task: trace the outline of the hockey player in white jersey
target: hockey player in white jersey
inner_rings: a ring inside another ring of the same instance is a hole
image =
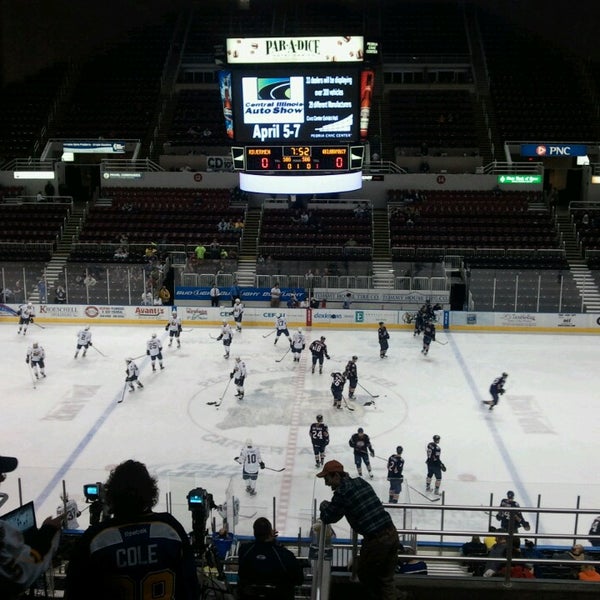
[[[238,297],[234,303],[233,309],[231,315],[232,313],[235,323],[237,332],[242,332],[242,324],[244,309],[245,309],[244,305]]]
[[[139,389],[143,389],[143,384],[138,380],[139,374],[139,369],[137,365],[132,358],[127,358],[126,361],[127,366],[126,369],[126,382],[129,386],[129,391],[132,392],[135,390],[134,383],[136,383]]]
[[[259,468],[264,469],[266,465],[262,461],[261,454],[259,448],[253,446],[253,443],[251,439],[247,439],[244,447],[242,448],[239,456],[234,458],[238,463],[242,465],[243,469],[242,475],[243,479],[246,483],[246,492],[251,495],[256,495],[256,483],[258,476]]]
[[[78,508],[76,501],[67,495],[63,496],[61,493],[61,502],[57,508],[57,516],[64,515],[63,526],[64,529],[74,530],[79,529],[79,524],[77,519],[81,514]]]
[[[45,370],[45,351],[43,347],[36,342],[35,342],[27,349],[26,362],[33,370],[36,379],[39,379],[40,374],[44,379],[46,377]]]
[[[233,336],[233,332],[230,326],[226,320],[224,320],[222,325],[221,332],[217,339],[219,341],[223,341],[224,350],[225,350],[224,358],[228,359],[230,355],[230,348]]]
[[[247,372],[245,363],[241,359],[240,357],[236,357],[234,366],[233,370],[230,374],[230,378],[234,379],[237,389],[236,397],[240,400],[242,400],[244,396],[244,384]]]
[[[300,362],[301,353],[305,348],[306,343],[306,339],[301,328],[298,328],[296,332],[295,331],[293,335],[290,343],[293,356],[293,362]]]
[[[83,352],[82,356],[85,357],[87,352],[87,349],[92,346],[92,334],[90,330],[90,326],[86,326],[86,327],[78,332],[77,337],[77,346],[74,358],[78,358],[79,352],[83,347]]]
[[[148,340],[147,345],[146,354],[150,357],[152,365],[152,371],[156,372],[156,367],[155,363],[158,358],[159,365],[161,370],[165,369],[164,368],[163,363],[162,348],[162,344],[156,333],[153,333],[150,340]]]
[[[29,303],[20,305],[17,314],[19,316],[19,320],[18,325],[19,325],[18,334],[21,334],[21,331],[25,336],[29,324],[34,322],[35,313],[33,305],[30,301]]]
[[[172,314],[170,319],[165,327],[165,331],[169,331],[169,342],[168,346],[171,347],[174,338],[176,339],[178,348],[181,348],[180,336],[182,329],[182,323],[181,318],[178,318],[177,311],[173,310]]]
[[[280,336],[283,334],[287,337],[289,342],[290,336],[288,329],[286,317],[283,313],[279,313],[275,321],[276,333],[276,337],[274,343],[276,345]]]

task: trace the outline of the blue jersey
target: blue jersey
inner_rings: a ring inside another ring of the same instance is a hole
[[[403,471],[405,460],[398,454],[392,454],[388,459],[387,467],[388,471],[388,479],[401,479],[403,476]]]

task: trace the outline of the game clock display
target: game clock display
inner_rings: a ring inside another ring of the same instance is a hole
[[[246,171],[280,171],[284,172],[305,171],[347,171],[349,163],[348,155],[350,150],[347,145],[329,147],[317,146],[256,146],[246,147]]]

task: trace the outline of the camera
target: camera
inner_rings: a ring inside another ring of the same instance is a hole
[[[103,492],[103,486],[100,482],[92,484],[84,484],[83,488],[83,492],[87,502],[93,502],[101,499]]]
[[[187,493],[188,508],[191,511],[204,510],[208,511],[214,508],[213,497],[203,488],[195,488]]]

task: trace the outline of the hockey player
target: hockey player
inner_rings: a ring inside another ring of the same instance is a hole
[[[432,341],[435,341],[435,325],[431,322],[426,322],[423,331],[423,345],[421,350],[422,354],[427,355],[429,350],[430,345]]]
[[[244,384],[247,372],[245,364],[240,357],[235,357],[235,364],[233,370],[230,374],[230,378],[235,380],[233,381],[237,387],[237,391],[236,396],[239,400],[243,400],[244,394]]]
[[[30,365],[37,380],[40,375],[44,378],[46,377],[45,370],[45,351],[43,347],[36,342],[35,342],[27,349],[26,363]]]
[[[362,461],[366,465],[370,478],[373,478],[373,475],[370,463],[369,454],[373,457],[375,452],[371,444],[369,436],[365,433],[363,428],[358,428],[357,432],[352,435],[349,441],[349,445],[354,449],[354,460],[357,470],[359,476],[362,476]]]
[[[19,335],[22,331],[24,336],[27,331],[29,324],[34,322],[35,313],[33,305],[31,302],[20,306],[17,312],[19,319],[18,325],[19,325],[18,333]]]
[[[355,398],[354,393],[357,386],[358,381],[357,368],[356,362],[358,358],[357,356],[352,356],[351,360],[346,365],[344,373],[344,377],[349,381],[349,385],[348,396],[351,400]]]
[[[276,331],[276,337],[274,343],[276,345],[281,334],[285,334],[289,342],[290,336],[287,325],[287,319],[283,313],[278,313],[275,323]]]
[[[389,335],[383,321],[379,322],[378,335],[378,340],[380,348],[380,358],[385,358],[389,345],[388,341],[390,336]]]
[[[425,325],[425,321],[424,310],[422,306],[417,312],[415,316],[414,325],[414,330],[413,337],[418,336],[423,330]]]
[[[334,408],[340,409],[342,408],[341,404],[343,395],[343,390],[345,383],[345,378],[343,374],[339,372],[331,372],[332,381],[331,386],[331,391],[334,399],[333,404]]]
[[[222,325],[221,332],[217,339],[218,341],[222,340],[225,351],[224,358],[228,359],[230,355],[230,346],[232,341],[233,335],[232,329],[226,320],[223,320]]]
[[[138,384],[137,385],[138,389],[143,389],[143,385],[138,379],[139,373],[139,369],[137,365],[132,358],[127,358],[126,361],[127,366],[126,369],[126,382],[129,386],[129,391],[132,392],[135,390],[134,383]],[[121,402],[122,400],[118,401]]]
[[[234,302],[232,313],[231,313],[234,318],[237,333],[242,331],[242,324],[244,309],[245,309],[244,305],[239,298],[236,298]]]
[[[164,369],[163,363],[162,348],[162,344],[156,333],[153,333],[150,340],[149,339],[147,343],[146,354],[150,356],[152,367],[152,371],[155,372],[156,368],[155,362],[158,359],[160,370]]]
[[[168,346],[171,347],[172,346],[173,338],[175,338],[177,342],[177,347],[180,348],[181,347],[180,336],[182,329],[182,323],[181,318],[178,317],[176,310],[173,310],[172,313],[171,318],[165,327],[165,331],[169,331],[169,342]]]
[[[329,435],[328,426],[323,421],[323,415],[319,414],[316,417],[316,422],[312,423],[309,430],[309,434],[315,458],[315,467],[320,468],[324,463],[325,453],[326,447],[329,443]]]
[[[389,457],[387,465],[388,473],[387,478],[389,482],[389,503],[397,503],[402,489],[403,478],[404,458],[402,458],[403,447],[397,445],[396,452]]]
[[[62,493],[60,497],[61,501],[57,508],[57,516],[64,515],[63,526],[64,529],[74,530],[79,529],[79,524],[77,519],[81,514],[75,500],[68,497],[68,493],[63,496]]]
[[[316,363],[319,362],[319,374],[323,374],[322,373],[324,358],[331,359],[327,351],[327,347],[325,343],[326,338],[321,335],[320,340],[316,340],[312,342],[309,348],[312,354],[312,367],[311,371],[314,375]]]
[[[426,491],[432,491],[431,486],[432,477],[435,478],[434,494],[440,495],[440,489],[442,477],[442,471],[447,470],[441,459],[441,449],[438,443],[440,440],[440,435],[434,435],[431,442],[427,443],[426,452],[427,475],[426,478]]]
[[[305,347],[306,341],[305,337],[301,328],[299,328],[294,333],[290,342],[290,344],[294,362],[300,362],[301,354]]]
[[[494,379],[490,386],[489,391],[492,397],[492,401],[482,401],[489,406],[489,410],[493,410],[494,406],[498,404],[499,400],[499,396],[505,393],[504,387],[508,374],[504,371],[501,376]]]
[[[517,533],[519,528],[522,527],[527,531],[531,530],[529,522],[525,521],[521,512],[501,511],[496,514],[496,519],[500,522],[501,530],[508,532],[511,518],[513,521],[513,533]],[[509,507],[516,508],[520,507],[519,503],[514,500],[514,491],[510,490],[506,493],[506,498],[502,499],[500,505],[502,507]]]
[[[259,468],[264,469],[265,465],[262,460],[259,448],[254,447],[251,439],[247,439],[245,445],[241,450],[239,456],[234,459],[237,462],[242,465],[243,469],[242,475],[243,479],[246,483],[246,492],[252,496],[256,495],[256,483],[258,476]]]
[[[90,326],[88,325],[83,329],[78,332],[77,337],[77,345],[74,357],[77,360],[80,349],[83,348],[83,352],[82,356],[85,357],[87,352],[87,349],[92,346],[92,334],[90,330]]]

